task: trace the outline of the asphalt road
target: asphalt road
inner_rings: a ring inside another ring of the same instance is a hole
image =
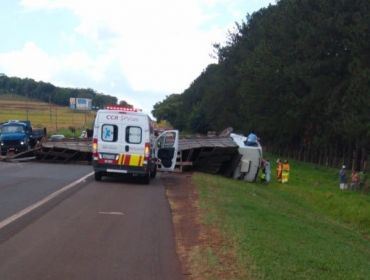
[[[91,166],[77,165],[53,164],[31,163],[10,163],[0,162],[0,221],[29,206],[66,185],[87,174],[92,171]]]
[[[154,279],[163,280],[168,279],[172,280],[183,279],[178,259],[175,250],[175,245],[170,212],[163,185],[159,179],[153,180],[150,185],[145,185],[120,179],[113,178],[102,182],[92,181],[57,205],[7,240],[0,244],[0,279],[110,279],[147,280]]]

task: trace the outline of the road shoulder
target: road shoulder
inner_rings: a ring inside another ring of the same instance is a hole
[[[161,178],[166,188],[166,193],[171,209],[176,245],[176,251],[179,257],[181,264],[183,273],[187,279],[191,280],[216,279],[235,279],[235,276],[240,275],[240,268],[236,265],[235,256],[228,248],[233,247],[232,241],[225,238],[215,226],[206,222],[204,212],[207,209],[202,209],[199,204],[199,195],[195,186],[192,182],[192,173],[180,174],[168,174],[162,174]]]

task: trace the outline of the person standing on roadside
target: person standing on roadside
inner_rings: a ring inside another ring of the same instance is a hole
[[[353,170],[351,176],[351,184],[350,186],[351,190],[358,190],[359,188],[360,182],[360,178],[359,173],[355,170]]]
[[[345,171],[346,166],[344,165],[343,165],[339,172],[339,179],[340,185],[339,183],[340,189],[340,190],[344,190],[347,189],[347,182],[346,169]]]
[[[280,159],[277,159],[277,163],[276,161],[277,165],[276,169],[277,175],[277,180],[278,182],[282,182],[282,163]]]
[[[271,178],[271,167],[270,163],[268,159],[266,159],[265,164],[265,182],[268,184],[270,182]]]
[[[290,166],[288,160],[284,160],[284,163],[282,165],[282,183],[288,183],[290,170]]]

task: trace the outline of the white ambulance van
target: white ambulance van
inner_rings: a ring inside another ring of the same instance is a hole
[[[149,183],[151,178],[156,176],[157,169],[163,171],[173,171],[175,167],[177,155],[179,134],[177,130],[168,130],[155,137],[151,119],[148,115],[135,109],[118,106],[108,106],[106,109],[98,111],[95,119],[93,139],[93,166],[95,174],[95,180],[100,181],[103,176],[108,176],[111,174],[125,174],[140,177],[144,183]]]

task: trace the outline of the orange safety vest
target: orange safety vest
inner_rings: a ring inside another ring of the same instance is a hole
[[[282,166],[282,170],[288,172],[290,171],[290,167],[289,163],[283,163]]]

